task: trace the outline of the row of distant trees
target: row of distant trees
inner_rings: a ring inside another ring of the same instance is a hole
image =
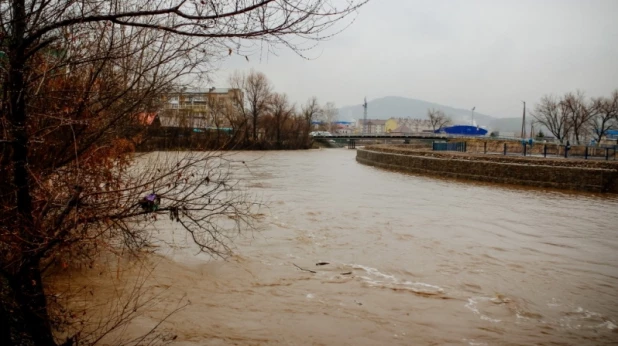
[[[607,135],[608,131],[618,129],[618,90],[616,90],[608,97],[587,98],[583,92],[578,90],[558,97],[551,95],[545,95],[535,107],[533,115],[537,122],[544,126],[554,137],[562,143],[572,139],[577,144],[581,144],[589,138],[595,139],[597,145]]]
[[[320,105],[316,97],[309,98],[306,103],[299,106],[291,102],[286,94],[274,91],[274,86],[264,73],[252,70],[247,73],[236,73],[231,76],[229,81],[230,87],[242,90],[232,102],[232,108],[222,105],[211,107],[212,118],[219,122],[226,121],[228,125],[232,127],[235,139],[239,145],[273,144],[277,148],[307,148],[310,144],[309,134],[312,130],[314,121],[319,121],[329,124],[334,124],[337,113],[334,103],[330,102],[324,105]],[[216,114],[224,111],[226,114]]]
[[[229,79],[230,87],[240,92],[232,92],[232,98],[220,98],[210,95],[207,99],[207,110],[199,117],[204,117],[200,125],[207,124],[216,130],[203,133],[193,133],[191,121],[195,117],[191,111],[182,113],[172,109],[164,110],[162,114],[169,117],[178,117],[176,124],[185,128],[161,129],[149,132],[149,136],[140,137],[145,141],[144,149],[163,149],[167,146],[174,148],[186,146],[190,148],[223,149],[245,149],[249,148],[270,149],[297,149],[308,148],[311,144],[310,134],[317,120],[321,125],[319,130],[333,130],[337,112],[335,104],[331,102],[321,105],[314,96],[299,106],[291,102],[285,93],[276,92],[272,83],[264,73],[252,70],[246,73],[236,72]],[[186,133],[190,138],[179,137],[177,133]]]

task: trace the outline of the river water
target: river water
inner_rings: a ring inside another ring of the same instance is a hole
[[[164,325],[175,332],[178,345],[540,345],[597,345],[618,344],[618,196],[579,194],[438,179],[383,170],[356,163],[354,150],[331,149],[325,150],[276,152],[241,152],[234,158],[245,160],[248,168],[241,173],[255,195],[267,202],[259,230],[236,240],[236,255],[225,262],[196,255],[189,245],[161,251],[168,260],[156,271],[159,284],[186,295],[192,304],[172,316]]]

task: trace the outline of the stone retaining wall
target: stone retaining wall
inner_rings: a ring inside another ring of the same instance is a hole
[[[510,160],[506,157],[497,157],[481,155],[435,153],[430,151],[408,150],[397,148],[371,146],[357,150],[357,161],[364,164],[390,169],[401,170],[409,172],[481,181],[573,190],[581,190],[593,192],[601,192],[618,193],[618,165],[611,165],[607,164],[591,167],[597,165],[580,166],[576,160],[545,160]]]
[[[487,152],[500,153],[504,152],[504,146],[506,143],[507,153],[512,154],[523,154],[523,146],[520,140],[497,140],[489,138],[458,138],[449,140],[455,142],[460,142],[465,141],[467,144],[467,152],[484,153],[486,147]],[[543,155],[545,148],[548,156],[564,156],[564,146],[552,143],[543,143],[537,140],[532,146],[528,145],[526,151],[528,155]],[[568,154],[571,156],[584,156],[586,151],[586,146],[572,144]],[[604,148],[588,147],[588,156],[602,158],[607,154]],[[613,149],[609,154],[613,156]]]

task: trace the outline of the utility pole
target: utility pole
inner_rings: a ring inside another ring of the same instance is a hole
[[[473,126],[475,126],[474,119],[474,114],[475,106],[474,106],[471,111],[471,119],[472,123],[470,124]]]
[[[525,101],[521,101],[523,102],[523,115],[521,131],[521,138],[525,138],[526,136],[526,115],[526,103]]]
[[[362,134],[366,134],[367,132],[368,127],[367,122],[367,110],[368,106],[367,104],[366,97],[365,97],[363,105],[362,105],[364,109],[364,114],[362,130]]]

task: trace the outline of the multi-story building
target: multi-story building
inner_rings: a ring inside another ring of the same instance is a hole
[[[386,133],[390,133],[392,132],[399,127],[399,124],[397,119],[393,118],[390,118],[386,121],[385,126],[385,131]]]
[[[356,122],[358,123],[357,127],[357,131],[360,133],[381,134],[385,133],[386,120],[372,119],[367,119],[366,124],[363,119],[360,119]]]
[[[243,95],[241,89],[225,88],[213,88],[203,90],[184,90],[169,93],[164,96],[164,108],[159,114],[160,126],[171,127],[214,128],[229,127],[229,120],[224,117],[221,110],[232,107],[235,101],[242,100]]]
[[[334,122],[335,133],[341,135],[349,135],[354,133],[355,127],[355,126],[354,122],[348,121],[336,121],[338,122]]]

